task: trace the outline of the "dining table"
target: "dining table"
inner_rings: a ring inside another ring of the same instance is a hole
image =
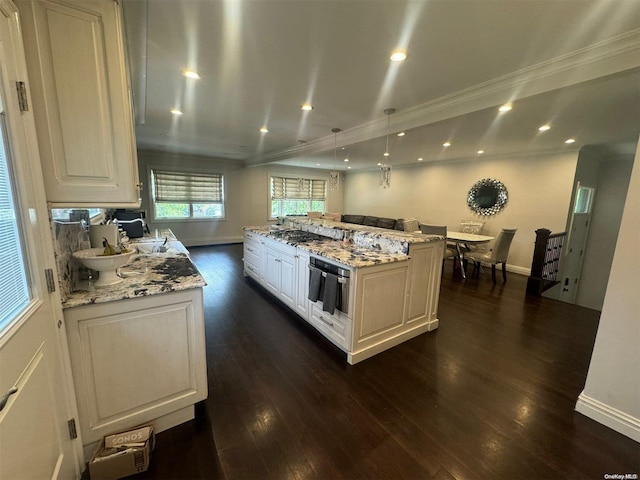
[[[463,248],[467,248],[467,250],[471,250],[470,246],[478,245],[488,243],[496,237],[455,231],[447,231],[447,242],[455,243],[456,254],[455,256],[458,260],[461,270],[463,278],[466,278],[466,273],[463,262],[464,258]],[[455,257],[454,259],[454,267],[455,265]]]

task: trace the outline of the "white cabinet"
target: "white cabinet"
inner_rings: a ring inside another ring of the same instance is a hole
[[[249,232],[245,232],[244,237],[243,253],[244,271],[245,276],[250,276],[259,282],[263,282],[263,260],[262,249],[264,241],[264,238],[254,233]]]
[[[348,362],[354,364],[423,333],[438,328],[437,312],[441,275],[441,268],[444,240],[411,244],[406,260],[351,269],[348,315],[336,309],[333,315],[322,310],[322,301],[312,302],[308,300],[309,271],[309,252],[253,232],[245,232],[244,260],[245,264],[245,274],[257,280],[270,292],[346,353]]]
[[[28,107],[33,110],[45,182],[46,198],[55,207],[72,206],[97,207],[139,206],[138,169],[131,99],[125,57],[121,7],[118,2],[110,0],[15,0],[20,12],[32,98]]]
[[[270,239],[266,239],[264,247],[265,264],[264,279],[266,288],[292,309],[296,309],[297,283],[297,275],[296,248]]]
[[[154,423],[158,432],[189,420],[194,416],[193,404],[207,398],[207,382],[204,326],[201,288],[189,290],[120,301],[76,307],[65,310],[65,321],[79,414],[79,423],[86,455],[103,435],[123,430],[148,422]]]

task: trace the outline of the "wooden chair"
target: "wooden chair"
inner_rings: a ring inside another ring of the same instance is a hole
[[[494,284],[496,284],[496,264],[502,264],[503,283],[506,283],[506,264],[511,243],[515,234],[518,229],[502,229],[495,241],[492,248],[488,251],[478,250],[465,253],[465,259],[473,261],[474,265],[474,276],[479,276],[482,263],[490,264],[492,268],[492,279]]]

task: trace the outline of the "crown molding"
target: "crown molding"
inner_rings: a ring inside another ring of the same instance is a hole
[[[387,131],[387,120],[391,130],[406,130],[455,117],[538,94],[563,88],[640,67],[640,28],[552,59],[545,61],[431,101],[423,103],[396,113],[389,118],[384,117],[343,131],[336,142],[338,148],[384,136]],[[246,164],[263,164],[291,158],[302,153],[306,154],[324,152],[334,148],[334,136],[327,136],[299,145],[251,158]]]

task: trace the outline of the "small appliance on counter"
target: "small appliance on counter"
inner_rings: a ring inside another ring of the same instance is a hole
[[[150,233],[148,226],[145,221],[146,213],[144,210],[128,210],[118,209],[113,214],[113,218],[117,220],[117,224],[124,230],[129,238],[138,238],[143,237],[145,232]]]

